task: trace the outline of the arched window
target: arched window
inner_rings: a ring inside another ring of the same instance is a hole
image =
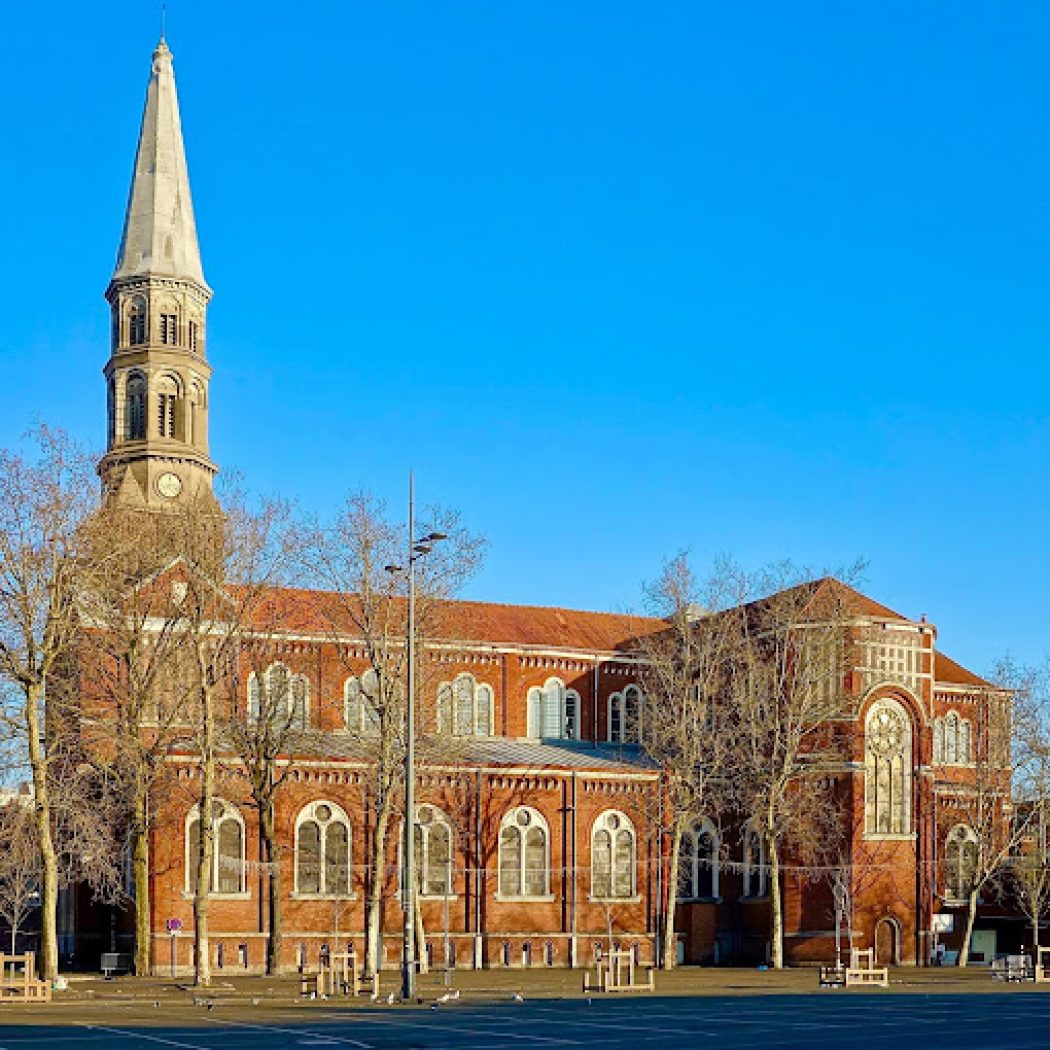
[[[499,842],[499,894],[505,897],[544,897],[548,895],[549,877],[548,826],[541,814],[530,807],[521,806],[513,810],[504,817],[501,826]]]
[[[160,342],[165,345],[178,345],[179,319],[177,308],[172,305],[164,306],[159,316],[160,324]]]
[[[158,436],[166,438],[175,438],[176,406],[179,395],[179,386],[177,381],[172,375],[163,375],[158,378],[156,385],[157,395],[157,412]]]
[[[884,699],[873,704],[867,715],[865,730],[865,832],[870,835],[906,835],[910,830],[912,770],[910,721],[903,707],[896,700]]]
[[[136,346],[145,344],[147,340],[147,323],[148,317],[146,300],[141,297],[136,297],[132,300],[128,316],[128,325],[129,345]]]
[[[193,382],[190,386],[188,402],[185,413],[185,439],[187,443],[193,444],[199,441],[203,435],[200,432],[200,421],[203,403],[203,390],[199,383]]]
[[[417,871],[422,896],[448,896],[452,894],[452,835],[451,826],[445,814],[438,808],[425,803],[416,808],[415,842]]]
[[[958,750],[959,720],[957,713],[951,710],[944,721],[945,755],[944,760],[946,764],[955,764],[959,761]]]
[[[967,764],[973,762],[972,745],[972,729],[970,721],[961,717],[956,711],[951,711],[946,715],[936,719],[934,725],[934,762],[946,764]]]
[[[299,894],[344,897],[350,895],[351,862],[350,823],[344,810],[333,802],[317,801],[306,806],[298,815],[295,832],[295,891]]]
[[[245,835],[243,819],[236,807],[221,799],[214,799],[213,804],[214,821],[213,825],[214,835],[210,889],[217,894],[237,894],[245,892]],[[197,885],[197,867],[200,838],[199,807],[194,805],[187,816],[185,830],[185,885],[187,893],[194,893]]]
[[[633,825],[626,815],[618,811],[607,811],[598,817],[592,829],[591,854],[591,896],[595,899],[624,899],[633,897],[635,893],[635,835]]]
[[[767,867],[765,845],[762,835],[755,828],[748,828],[745,834],[743,856],[743,897],[764,897],[767,892]]]
[[[960,763],[968,764],[973,762],[971,721],[964,719],[960,719],[959,728],[958,757]]]
[[[719,835],[710,820],[705,820],[683,835],[680,849],[678,894],[681,899],[713,899],[719,897],[720,866],[719,861]]]
[[[638,685],[627,685],[623,691],[611,694],[608,703],[608,727],[607,738],[610,743],[636,743],[642,741],[643,695]]]
[[[346,728],[352,732],[367,736],[374,736],[378,734],[380,726],[380,700],[379,679],[374,669],[368,669],[359,677],[350,677],[344,684],[344,715]]]
[[[575,690],[567,689],[563,681],[557,677],[548,679],[542,688],[534,687],[529,690],[527,697],[527,710],[528,732],[529,737],[551,739],[578,739],[580,702],[579,695]]]
[[[452,683],[445,682],[440,685],[438,691],[438,716],[439,730],[459,736],[491,736],[494,717],[494,694],[491,686],[477,683],[473,675],[464,673],[457,676]]]
[[[945,855],[946,879],[946,895],[949,899],[960,900],[966,899],[972,891],[977,865],[977,846],[976,837],[972,829],[962,824],[958,824],[947,835]]]
[[[621,744],[624,740],[624,725],[625,721],[624,710],[624,698],[622,693],[617,692],[610,695],[608,702],[608,719],[607,738],[609,742]]]
[[[248,717],[251,722],[267,721],[280,729],[305,728],[308,720],[308,682],[305,675],[293,675],[283,663],[278,662],[270,665],[263,674],[261,680],[255,672],[250,673],[248,681]]]
[[[143,440],[146,436],[146,408],[147,386],[145,377],[140,372],[132,372],[129,376],[126,383],[126,405],[125,432],[127,440]]]

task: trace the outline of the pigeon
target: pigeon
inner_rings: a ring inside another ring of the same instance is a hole
[[[392,1005],[395,1001],[395,995],[391,991],[386,998],[386,1005]]]
[[[518,1002],[523,1002],[524,1000],[522,995],[518,993],[514,993],[511,997],[513,1001]]]

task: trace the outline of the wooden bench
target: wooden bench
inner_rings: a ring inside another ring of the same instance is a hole
[[[591,971],[585,971],[583,978],[583,993],[609,993],[643,991],[655,991],[655,976],[652,968],[645,968],[646,977],[642,980],[638,975],[633,950],[611,950],[598,965],[593,975]]]
[[[300,967],[300,995],[315,998],[341,996],[357,996],[361,991],[355,951],[341,953],[333,953],[316,968]],[[371,995],[377,999],[379,992],[379,971],[377,966],[372,982]]]
[[[853,948],[851,952],[851,961],[845,972],[845,987],[862,986],[876,986],[888,988],[888,968],[875,966],[874,949],[859,949]]]
[[[1036,952],[1035,964],[1033,970],[1033,980],[1037,983],[1043,983],[1050,982],[1050,962],[1047,961],[1050,956],[1050,948],[1041,947],[1037,947]]]
[[[36,977],[35,955],[32,951],[21,955],[6,955],[0,952],[0,1002],[37,1003],[51,1001],[51,984]]]

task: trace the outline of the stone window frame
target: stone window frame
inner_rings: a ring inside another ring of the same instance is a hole
[[[526,697],[527,736],[531,739],[552,740],[577,740],[580,735],[581,698],[578,691],[569,687],[559,676],[550,676],[542,686],[529,687]],[[559,728],[557,733],[548,732],[555,725]]]
[[[679,899],[685,901],[717,901],[721,899],[720,888],[721,867],[720,863],[721,835],[711,819],[704,817],[684,832],[680,846],[679,867],[679,888],[682,882],[681,873],[684,861],[688,862],[688,878],[690,893],[684,894],[679,890]],[[710,866],[712,895],[704,896],[699,894],[700,872],[701,859],[699,849],[700,840],[705,835],[709,837],[711,842]]]
[[[296,727],[304,730],[310,723],[310,686],[308,676],[302,673],[294,673],[283,661],[277,660],[269,664],[263,673],[268,693],[272,687],[271,681],[274,674],[280,669],[287,675],[287,691],[286,698],[288,722],[286,728]],[[256,724],[261,716],[260,706],[261,698],[258,694],[259,675],[254,669],[248,676],[246,687],[246,713],[249,723]],[[297,696],[297,690],[301,691]],[[299,702],[301,696],[301,708]]]
[[[294,829],[293,878],[292,899],[317,900],[354,900],[357,896],[353,889],[353,834],[351,821],[344,807],[328,798],[321,798],[312,801],[303,806],[297,815]],[[300,888],[300,837],[302,826],[308,822],[317,823],[319,828],[319,881],[322,888],[317,892],[305,891]],[[347,854],[345,892],[330,892],[327,886],[327,838],[328,828],[341,825],[346,831]],[[330,815],[324,819],[317,813],[318,807],[329,807]]]
[[[626,903],[638,901],[637,844],[637,833],[633,822],[627,814],[618,809],[607,809],[598,814],[592,824],[590,840],[591,860],[589,901],[601,903],[607,902]],[[596,841],[599,834],[610,834],[610,867],[608,876],[610,893],[599,895],[594,892],[595,876]],[[629,890],[626,894],[616,893],[617,869],[617,844],[614,838],[624,833],[629,836],[630,858],[627,866],[630,880]],[[613,826],[611,820],[617,821],[617,825]]]
[[[246,825],[239,808],[222,797],[214,797],[212,805],[221,808],[214,822],[214,836],[211,879],[213,888],[209,893],[209,898],[233,900],[250,898],[247,882],[246,859],[247,854]],[[218,890],[221,862],[221,826],[228,821],[234,821],[239,827],[240,855],[236,862],[239,866],[239,890],[226,892]],[[199,803],[194,803],[187,813],[184,823],[184,882],[183,897],[188,900],[195,897],[193,875],[197,861],[196,851],[191,857],[191,837],[190,830],[193,824],[199,820]]]
[[[555,899],[551,889],[551,841],[549,823],[542,813],[532,806],[522,805],[515,807],[506,813],[501,820],[498,837],[497,864],[497,891],[494,898],[498,901],[551,901]],[[538,894],[525,893],[526,884],[525,845],[526,830],[534,826],[541,830],[544,837],[543,891]],[[515,828],[518,840],[514,848],[518,851],[518,864],[520,892],[516,893],[504,892],[503,881],[504,831],[508,828]],[[522,825],[518,816],[527,816],[529,822]]]
[[[490,737],[494,735],[495,711],[495,690],[490,684],[478,681],[474,675],[468,672],[460,672],[451,682],[445,681],[440,684],[437,691],[437,715],[438,731],[461,737]],[[469,719],[462,718],[464,700],[469,704]],[[469,730],[465,730],[465,725],[469,721]]]

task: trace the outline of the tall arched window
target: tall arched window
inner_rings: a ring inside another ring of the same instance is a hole
[[[635,895],[635,835],[633,825],[626,815],[618,811],[607,811],[598,816],[592,831],[591,852],[591,896],[595,899],[626,899]]]
[[[245,836],[243,819],[236,807],[220,798],[213,801],[214,832],[210,886],[212,892],[222,895],[245,893]],[[194,893],[197,885],[197,867],[200,838],[199,806],[194,805],[187,816],[185,830],[185,888],[188,893]]]
[[[870,835],[906,835],[910,830],[912,773],[910,720],[901,704],[891,699],[882,699],[873,704],[868,713],[865,726],[865,832]]]
[[[967,764],[973,762],[972,745],[972,730],[970,721],[962,717],[953,710],[946,715],[936,718],[934,724],[934,762],[945,764]]]
[[[125,432],[127,440],[143,440],[146,436],[146,409],[147,385],[145,377],[140,372],[132,372],[127,379],[125,390],[126,394]]]
[[[499,841],[499,894],[504,897],[546,897],[549,892],[549,836],[547,822],[539,812],[530,807],[522,806],[513,810],[502,819]]]
[[[719,835],[710,820],[705,820],[683,835],[680,849],[678,894],[681,899],[713,899],[719,896],[720,867],[719,862]]]
[[[641,741],[643,712],[644,707],[643,694],[638,686],[633,684],[625,687],[623,691],[611,694],[608,703],[608,725],[607,740],[613,743],[636,743]]]
[[[945,855],[946,879],[946,895],[949,899],[960,900],[966,899],[972,890],[977,866],[977,846],[976,837],[972,829],[962,824],[958,824],[947,835]]]
[[[494,717],[494,694],[491,686],[478,683],[472,674],[462,673],[452,683],[445,682],[440,685],[438,691],[438,712],[439,730],[459,736],[491,736]]]
[[[305,728],[308,720],[308,682],[305,675],[293,675],[283,663],[275,662],[267,668],[261,678],[253,671],[248,677],[248,717],[250,722],[269,721],[278,729]]]
[[[755,828],[748,828],[744,837],[743,862],[743,897],[764,897],[767,892],[767,865],[764,838]]]
[[[132,301],[128,316],[128,327],[129,345],[136,346],[145,344],[147,340],[147,325],[148,317],[146,300],[141,297],[135,297]]]
[[[447,896],[452,894],[452,830],[448,819],[440,809],[428,804],[421,804],[416,811],[417,815],[415,829],[416,864],[421,892],[424,896]]]
[[[308,804],[298,815],[295,832],[295,890],[297,894],[345,897],[350,895],[351,873],[350,823],[345,811],[335,803],[325,800]]]
[[[174,438],[176,425],[176,406],[179,395],[179,386],[177,381],[172,375],[161,375],[156,382],[157,400],[157,413],[158,435],[165,438]]]
[[[578,739],[580,700],[577,692],[567,688],[561,679],[555,677],[547,680],[542,688],[534,687],[529,690],[527,697],[527,711],[528,733],[530,737],[553,739]]]
[[[370,668],[360,676],[347,679],[344,685],[344,715],[346,728],[352,732],[367,736],[377,735],[380,727],[380,699],[379,680],[375,670]]]

